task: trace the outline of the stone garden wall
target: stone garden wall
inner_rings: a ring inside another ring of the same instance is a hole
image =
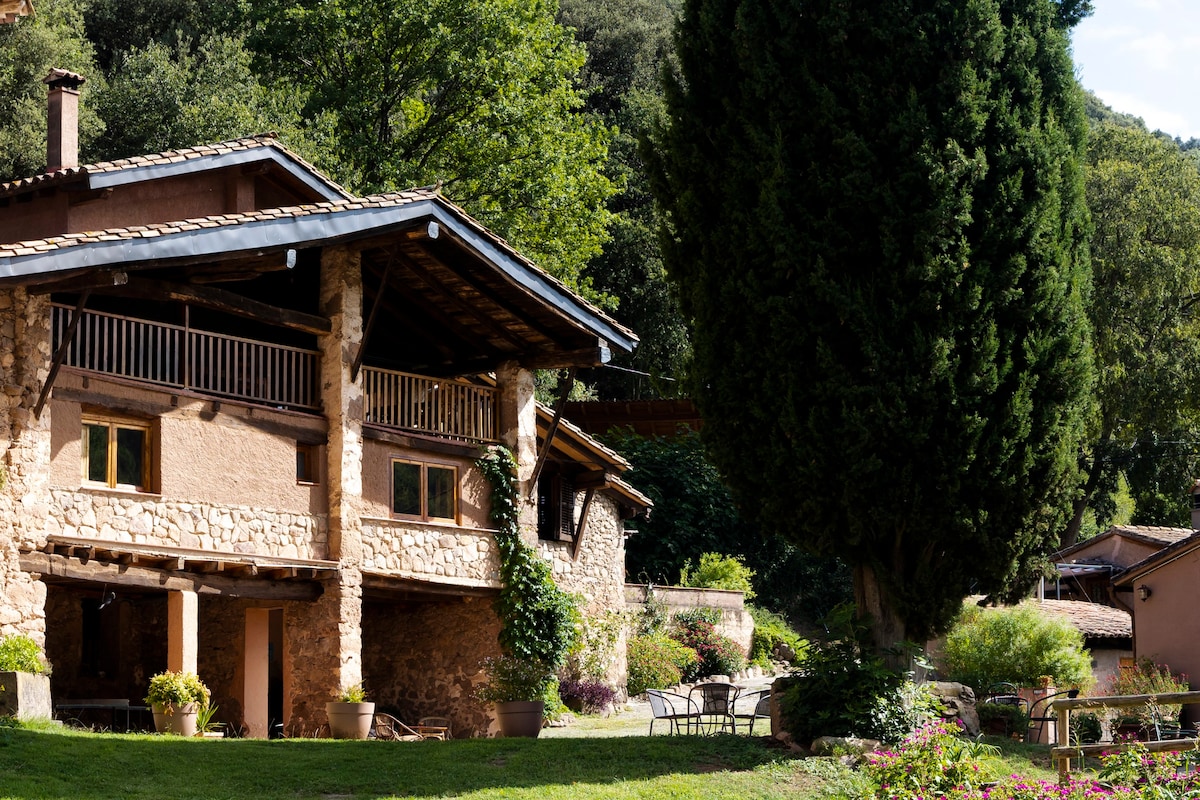
[[[625,600],[630,607],[644,605],[648,589],[652,591],[655,598],[665,604],[670,615],[683,611],[704,608],[716,609],[721,612],[721,622],[717,627],[720,632],[732,638],[748,652],[753,632],[753,620],[745,608],[743,595],[741,591],[656,586],[650,587],[640,584],[627,584],[625,588]]]

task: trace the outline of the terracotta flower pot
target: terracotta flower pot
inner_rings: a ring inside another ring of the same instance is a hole
[[[356,739],[363,740],[367,739],[371,731],[375,709],[375,702],[347,703],[334,701],[330,701],[325,704],[332,738],[339,739]]]
[[[192,737],[196,735],[199,703],[194,702],[183,705],[173,704],[154,704],[152,708],[156,730],[161,734],[172,734]]]
[[[502,735],[507,738],[518,737],[535,738],[539,736],[543,723],[544,701],[512,701],[495,704]]]

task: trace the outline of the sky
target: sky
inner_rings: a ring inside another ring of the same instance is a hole
[[[1083,85],[1114,110],[1140,116],[1151,130],[1159,129],[1185,140],[1200,136],[1200,0],[1093,0],[1094,14],[1077,25],[1072,34],[1072,47],[1077,73]]]

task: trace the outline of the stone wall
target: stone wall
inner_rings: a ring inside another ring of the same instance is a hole
[[[624,534],[618,506],[612,498],[599,492],[593,496],[583,540],[579,548],[578,558],[573,557],[574,543],[538,541],[538,553],[551,563],[554,580],[563,590],[583,597],[583,613],[602,625],[610,613],[624,613],[626,606],[624,577],[625,565]],[[623,625],[611,650],[606,681],[623,693],[627,677],[626,639]],[[581,513],[584,494],[579,493],[576,503],[576,523]]]
[[[67,490],[54,488],[46,532],[52,534],[152,545],[163,545],[216,551],[310,559],[328,559],[327,521],[325,516],[240,506],[227,506],[210,503],[173,501],[112,490],[94,489]]]
[[[715,609],[721,612],[722,618],[717,630],[735,640],[748,653],[754,628],[753,620],[745,609],[743,594],[739,591],[677,587],[652,586],[654,598],[665,603],[669,614],[673,615],[681,611],[703,608]],[[625,601],[630,607],[644,605],[647,594],[647,586],[640,584],[626,584],[625,589]]]
[[[499,655],[498,635],[500,626],[489,598],[455,597],[433,602],[369,602],[364,605],[363,628],[364,683],[379,710],[389,712],[411,725],[423,716],[442,716],[450,718],[455,739],[485,735],[496,730],[491,709],[474,698],[475,689],[485,680],[479,664],[485,657]]]
[[[313,736],[327,722],[324,703],[333,699],[343,685],[345,663],[354,658],[354,672],[359,673],[359,656],[357,636],[353,644],[356,648],[349,653],[342,637],[343,613],[346,599],[335,583],[326,583],[323,596],[314,602],[291,601],[284,604],[284,694],[285,734],[294,737]],[[360,594],[362,588],[356,585],[350,590]]]
[[[365,518],[363,522],[363,570],[385,572],[403,576],[455,579],[473,586],[498,586],[499,564],[493,532],[486,530],[399,520]]]
[[[45,586],[19,568],[20,547],[33,548],[44,542],[42,531],[48,504],[48,466],[50,455],[50,410],[45,408],[39,418],[32,413],[49,370],[51,354],[49,296],[29,296],[23,288],[0,290],[0,634],[25,633],[43,643],[46,630],[44,614]]]

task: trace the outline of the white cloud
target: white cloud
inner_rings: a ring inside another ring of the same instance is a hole
[[[1117,111],[1134,115],[1142,118],[1150,130],[1160,130],[1186,140],[1192,137],[1200,137],[1200,124],[1186,114],[1164,106],[1143,95],[1113,89],[1093,89],[1094,93],[1107,105]]]

